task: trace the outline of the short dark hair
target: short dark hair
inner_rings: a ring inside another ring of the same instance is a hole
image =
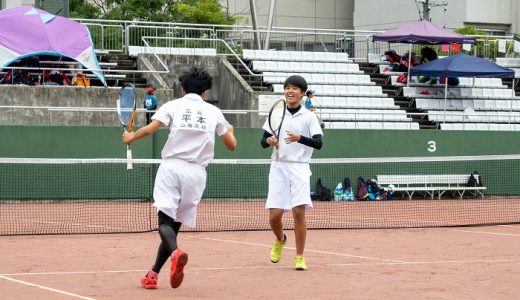
[[[308,86],[306,81],[302,76],[296,75],[292,75],[285,80],[284,85],[284,89],[289,85],[295,86],[298,87],[304,92],[307,90]]]
[[[191,67],[190,69],[186,70],[179,76],[179,80],[183,89],[187,93],[193,93],[201,95],[207,90],[211,89],[212,85],[212,78],[206,70],[202,68]]]
[[[307,98],[308,97],[314,93],[314,91],[310,90],[309,89],[306,93]]]

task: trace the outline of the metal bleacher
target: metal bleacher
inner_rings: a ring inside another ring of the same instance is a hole
[[[496,58],[496,63],[501,66],[513,69],[515,72],[515,78],[520,78],[520,58]]]
[[[438,124],[440,129],[445,130],[518,130],[520,127],[515,123],[520,123],[520,98],[515,96],[514,91],[503,84],[501,78],[475,78],[474,80],[465,82],[474,86],[472,87],[449,87],[445,98],[445,87],[439,86],[412,86],[403,88],[403,94],[414,99],[416,108],[425,113],[430,121]]]
[[[249,63],[250,68],[254,71],[261,74],[264,83],[270,86],[273,93],[280,94],[284,92],[283,83],[290,75],[299,75],[305,78],[309,85],[309,89],[315,91],[314,105],[316,106],[316,112],[327,128],[358,129],[419,129],[419,125],[415,123],[408,117],[406,112],[395,105],[394,99],[384,93],[382,87],[371,81],[370,76],[362,71],[357,63],[348,58],[348,53],[259,50],[250,50],[244,49],[242,55],[243,60]]]

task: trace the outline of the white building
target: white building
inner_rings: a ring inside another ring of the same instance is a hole
[[[419,19],[419,10],[422,6],[421,2],[429,1],[432,6],[430,16],[433,23],[444,26],[451,29],[460,28],[466,25],[471,25],[483,30],[489,34],[520,33],[520,0],[385,0],[243,0],[218,0],[231,15],[242,16],[248,25],[252,25],[250,4],[255,3],[257,22],[258,27],[267,27],[270,5],[272,1],[276,3],[274,12],[273,27],[286,27],[332,29],[383,30],[399,27],[401,25],[415,21]],[[6,8],[23,5],[34,5],[39,0],[0,0],[0,8]],[[48,0],[43,4],[53,8],[68,2],[68,1]],[[435,6],[447,2],[446,11],[443,6]]]
[[[353,29],[353,22],[354,0],[277,0],[274,13],[273,23],[273,27],[321,28],[332,29]],[[251,19],[250,0],[218,0],[223,6],[229,8],[230,14],[245,17],[248,21],[247,25],[252,25]],[[271,0],[253,0],[256,5],[257,25],[260,27],[267,27],[270,6]]]
[[[419,9],[423,5],[414,0],[286,0],[282,1],[277,0],[273,21],[273,27],[324,28],[333,29],[380,30],[392,29],[419,19]],[[444,3],[440,0],[428,0],[432,5],[430,12],[431,22],[452,29],[472,25],[491,34],[520,33],[520,0],[445,0],[447,7],[434,5]],[[251,22],[250,0],[220,0],[221,4],[229,9],[230,14],[242,16]],[[272,0],[254,0],[256,5],[257,25],[261,27],[266,27],[269,13],[269,7]]]
[[[464,27],[466,25],[470,25],[483,30],[489,34],[495,34],[502,35],[505,33],[516,33],[520,32],[520,0],[446,0],[447,5],[445,11],[443,6],[432,6],[430,13],[431,22],[452,29]],[[369,0],[355,0],[355,7],[353,16],[355,29],[364,30],[384,30],[398,27],[401,25],[418,20],[419,16],[419,9],[422,9],[422,4],[412,0],[393,0],[389,1]],[[442,4],[444,1],[436,0],[428,0],[433,4]]]

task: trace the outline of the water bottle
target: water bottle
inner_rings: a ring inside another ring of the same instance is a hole
[[[339,201],[342,200],[343,196],[343,188],[341,183],[338,183],[338,184],[334,192],[334,199],[335,201]]]

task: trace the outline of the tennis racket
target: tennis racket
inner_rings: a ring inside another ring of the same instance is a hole
[[[121,89],[117,103],[117,111],[119,119],[125,131],[130,132],[132,131],[136,112],[136,105],[135,94],[136,96],[135,88],[133,84],[127,84]],[[132,158],[132,152],[130,146],[131,145],[127,145],[127,169],[133,169]]]
[[[276,139],[278,140],[280,133],[286,110],[287,105],[285,99],[279,99],[274,103],[269,112],[268,119],[268,123],[271,130]],[[279,160],[279,153],[278,146],[274,148],[276,160]]]

